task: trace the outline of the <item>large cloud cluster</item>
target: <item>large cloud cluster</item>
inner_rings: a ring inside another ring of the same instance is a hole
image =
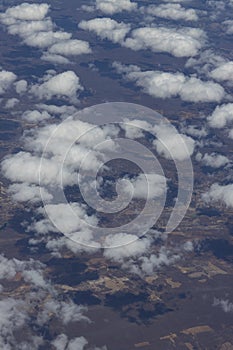
[[[224,89],[220,85],[210,81],[203,81],[194,77],[188,77],[181,73],[171,73],[159,71],[141,71],[139,67],[135,66],[125,66],[114,61],[113,67],[128,80],[135,82],[136,86],[142,87],[145,92],[154,97],[161,98],[169,98],[179,96],[183,101],[198,102],[220,102],[223,98],[225,94]]]
[[[146,50],[148,49],[154,52],[166,52],[178,57],[191,57],[197,55],[200,49],[204,46],[206,39],[206,34],[202,29],[189,27],[177,29],[178,28],[154,27],[143,27],[135,29],[131,32],[130,36],[126,37],[130,30],[131,26],[128,24],[122,22],[118,22],[109,18],[95,18],[88,21],[82,21],[79,23],[79,27],[85,30],[94,31],[102,39],[109,39],[115,43],[118,42],[124,47],[126,47],[136,51],[139,50]]]
[[[0,14],[0,21],[7,26],[8,32],[13,35],[19,35],[23,40],[23,42],[29,46],[36,47],[47,50],[42,57],[44,59],[54,63],[69,63],[68,57],[76,55],[87,54],[91,52],[89,44],[85,41],[75,39],[71,39],[72,34],[65,32],[55,30],[55,26],[50,17],[47,17],[49,9],[49,5],[45,3],[38,4],[21,3],[23,4],[8,8],[5,12]]]

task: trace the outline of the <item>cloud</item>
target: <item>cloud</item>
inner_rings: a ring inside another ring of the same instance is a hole
[[[166,178],[160,175],[154,174],[139,174],[138,176],[130,180],[126,177],[126,178],[122,180],[122,184],[124,187],[124,191],[129,192],[130,194],[133,189],[133,194],[134,198],[145,199],[155,199],[158,197],[162,196],[166,191]]]
[[[229,61],[231,62],[224,63],[212,71],[210,72],[210,76],[214,79],[218,81],[232,81],[233,83],[233,61]]]
[[[37,84],[32,86],[30,92],[37,96],[41,99],[46,98],[44,99],[49,99],[54,96],[64,96],[69,98],[76,99],[77,92],[84,90],[80,83],[79,77],[72,71],[67,71],[62,73],[61,73],[54,76],[44,77],[45,82],[41,84]]]
[[[196,10],[192,9],[187,9],[181,6],[180,4],[176,3],[167,3],[169,4],[151,5],[147,6],[149,7],[145,7],[141,8],[141,11],[146,14],[150,16],[154,16],[162,18],[170,19],[175,20],[196,21],[198,20],[198,18]]]
[[[224,57],[220,56],[221,55],[216,54],[216,52],[210,49],[202,51],[198,57],[192,57],[188,59],[185,65],[186,69],[191,67],[195,69],[199,74],[205,74],[208,78],[210,75],[210,71],[214,70],[217,67],[225,63],[225,61]]]
[[[36,203],[41,202],[41,195],[42,195],[45,202],[50,201],[52,200],[53,196],[46,191],[45,189],[35,185],[30,185],[26,183],[22,183],[18,184],[14,184],[9,186],[9,190],[8,190],[11,195],[13,200],[17,202],[27,202]]]
[[[1,70],[0,73],[0,94],[2,94],[4,93],[10,88],[17,78],[17,76],[12,72],[4,70]]]
[[[226,33],[230,35],[232,35],[233,33],[233,20],[226,20],[228,21],[224,21],[223,23],[226,27]]]
[[[37,110],[28,110],[30,111],[25,111],[22,116],[22,118],[28,122],[35,123],[43,121],[48,119],[52,117],[51,116],[47,111],[43,111],[41,112]]]
[[[27,91],[27,87],[28,85],[26,80],[20,80],[16,82],[15,82],[14,86],[15,85],[16,92],[19,94],[21,94]]]
[[[81,305],[77,305],[72,301],[60,301],[55,299],[51,299],[46,302],[43,309],[38,315],[37,317],[37,321],[39,325],[43,325],[47,323],[50,319],[52,314],[62,321],[63,324],[66,325],[71,322],[75,322],[84,321],[90,323],[89,319],[85,316],[83,314],[87,309],[87,308]]]
[[[72,56],[90,53],[91,50],[88,42],[81,40],[71,39],[73,34],[62,31],[55,31],[56,26],[52,21],[50,17],[46,17],[50,7],[48,4],[35,4],[23,3],[23,4],[13,7],[8,8],[5,12],[0,15],[0,21],[7,26],[8,32],[13,35],[18,35],[23,39],[23,43],[29,46],[41,49],[48,49],[48,51],[44,51],[42,55],[42,59],[57,64],[67,64],[71,62],[65,56]]]
[[[28,320],[28,316],[25,310],[26,303],[22,301],[16,300],[12,298],[5,298],[0,301],[0,312],[1,316],[0,321],[0,345],[2,349],[10,350],[11,348],[10,343],[14,343],[19,350],[18,346],[15,342],[14,336],[13,332],[20,329]]]
[[[162,247],[157,255],[156,254],[152,254],[148,257],[143,257],[139,260],[141,260],[141,269],[144,274],[148,275],[152,275],[154,272],[154,270],[159,268],[164,265],[167,266],[175,262],[180,259],[180,255],[176,254],[173,254],[168,250],[164,247]]]
[[[91,53],[91,49],[90,48],[89,43],[86,42],[81,40],[76,40],[72,39],[74,40],[64,40],[54,44],[48,49],[48,53],[51,54],[67,56],[74,56],[84,54]]]
[[[174,131],[174,129],[168,125],[164,124],[153,126],[148,123],[148,122],[140,120],[133,120],[131,121],[125,120],[126,124],[125,123],[124,129],[126,132],[126,136],[133,139],[138,138],[144,137],[142,130],[146,130],[156,137],[152,143],[158,153],[167,159],[171,159],[176,160],[183,161],[188,158],[193,154],[195,146],[195,142],[192,138]],[[158,177],[156,176],[148,181],[160,181],[161,190],[165,191],[166,188],[162,184],[166,185],[165,178]],[[139,184],[142,180],[142,178],[139,178]]]
[[[229,313],[233,312],[233,303],[232,303],[228,300],[221,299],[215,298],[214,297],[214,301],[213,306],[220,306],[224,312]]]
[[[213,153],[209,154],[205,153],[203,156],[201,153],[197,153],[196,158],[196,160],[202,163],[206,166],[209,166],[213,168],[219,168],[223,167],[228,164],[229,164],[230,160],[225,156],[219,154]]]
[[[23,21],[17,22],[8,26],[8,30],[9,34],[13,35],[17,35],[24,39],[31,35],[33,33],[37,33],[43,31],[51,31],[53,28],[53,24],[50,18],[40,21]]]
[[[111,0],[96,0],[96,9],[99,10],[104,13],[110,15],[124,11],[132,11],[137,9],[137,3],[133,2],[132,2],[129,0],[117,0],[119,1]]]
[[[214,203],[219,202],[224,204],[228,207],[233,207],[233,184],[222,186],[216,183],[211,186],[211,188],[207,192],[203,194],[203,200],[208,203]]]
[[[126,39],[123,45],[136,51],[149,49],[154,52],[166,52],[171,54],[177,57],[189,57],[197,55],[199,51],[204,45],[206,40],[206,36],[203,30],[196,28],[185,28],[177,29],[161,27],[144,27],[133,30],[131,36]]]
[[[106,39],[110,40],[115,43],[122,43],[126,35],[130,30],[130,25],[126,24],[122,22],[118,22],[112,19],[108,18],[97,18],[87,21],[81,21],[79,24],[79,28],[90,31],[95,32],[102,40]]]
[[[7,100],[5,106],[6,109],[11,109],[13,108],[20,102],[19,99],[15,98],[11,98]]]
[[[232,122],[233,120],[233,103],[228,103],[230,104],[224,104],[216,107],[212,114],[207,118],[210,126],[214,128],[224,128],[227,124]]]
[[[36,108],[42,111],[46,111],[50,114],[57,115],[61,117],[62,118],[68,117],[75,114],[77,112],[77,108],[75,106],[63,105],[59,106],[55,105],[50,105],[42,103],[36,105]]]
[[[173,3],[178,3],[185,2],[188,0],[161,0],[164,2]]]
[[[105,247],[117,247],[115,248],[107,248],[104,252],[104,256],[109,259],[116,261],[122,261],[126,258],[133,257],[138,257],[145,253],[150,247],[152,242],[150,238],[145,237],[141,239],[136,239],[138,237],[130,234],[120,233],[119,234],[109,235],[105,238]]]
[[[69,341],[67,336],[65,334],[61,334],[57,336],[57,337],[53,342],[52,340],[52,345],[54,346],[56,350],[83,350],[84,348],[88,343],[88,341],[83,337],[78,337],[73,339]]]
[[[41,57],[42,60],[55,64],[69,64],[70,62],[71,61],[67,58],[60,55],[50,54],[47,52],[45,52]]]
[[[39,172],[41,161],[40,157],[34,156],[28,152],[19,152],[3,160],[2,165],[2,171],[5,177],[9,179],[14,182],[18,182],[35,184],[39,185]],[[59,174],[59,169],[58,164],[54,161],[49,161],[44,163],[43,174],[42,178],[44,183],[57,182]]]
[[[186,126],[182,126],[182,132],[195,138],[200,138],[205,137],[209,134],[208,133],[205,127],[198,128],[200,127],[193,125],[184,125]]]
[[[41,48],[47,48],[52,45],[56,43],[61,41],[64,42],[64,40],[69,40],[72,36],[72,34],[66,32],[56,31],[58,32],[48,31],[40,31],[32,34],[26,37],[24,41],[28,46],[36,47]]]
[[[223,98],[225,94],[224,89],[218,84],[211,81],[203,81],[194,77],[188,77],[181,73],[171,73],[159,71],[141,71],[139,67],[135,66],[125,66],[114,61],[113,66],[117,71],[117,72],[124,75],[127,80],[135,82],[137,86],[142,87],[145,93],[157,98],[169,98],[179,96],[183,101],[198,102],[220,102]]]
[[[153,143],[158,153],[168,159],[178,160],[179,161],[183,161],[192,155],[194,151],[195,145],[195,141],[191,137],[181,134],[177,134],[170,128],[166,126],[164,127],[159,127],[156,131],[157,139],[154,140]]]
[[[50,6],[48,4],[44,3],[40,4],[36,4],[22,3],[21,5],[15,6],[7,9],[5,13],[0,15],[2,16],[1,17],[5,23],[14,19],[15,20],[22,20],[26,21],[33,20],[40,21],[38,20],[43,20],[47,14]]]

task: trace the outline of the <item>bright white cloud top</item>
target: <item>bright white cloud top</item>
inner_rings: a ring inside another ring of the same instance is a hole
[[[187,9],[179,4],[180,3],[168,3],[166,4],[154,5],[150,5],[147,7],[142,7],[140,10],[144,13],[150,16],[153,16],[167,19],[176,20],[193,21],[197,21],[198,17],[197,13],[195,9]]]
[[[197,28],[190,28],[188,27],[179,29],[162,27],[142,27],[132,31],[131,37],[128,37],[125,41],[124,46],[136,51],[149,49],[154,52],[167,52],[177,57],[189,57],[197,55],[199,51],[204,45],[206,40],[206,36],[205,32],[201,29]]]
[[[132,11],[137,9],[137,3],[130,0],[117,0],[119,1],[111,0],[96,0],[96,9],[99,10],[105,14],[112,15],[116,13],[119,13],[123,11]]]
[[[21,37],[26,45],[38,48],[44,50],[48,49],[48,51],[44,51],[42,58],[53,63],[62,64],[70,63],[66,56],[74,56],[91,53],[91,49],[88,42],[81,40],[71,39],[73,34],[62,31],[56,29],[56,25],[52,22],[51,18],[47,16],[49,11],[50,6],[44,3],[40,4],[35,4],[23,3],[20,5],[8,8],[5,12],[0,14],[0,22],[6,25],[9,33],[13,35],[17,35]]]
[[[110,18],[97,18],[87,21],[81,21],[79,24],[79,28],[86,30],[91,31],[95,33],[103,40],[103,39],[107,39],[115,43],[122,43],[126,35],[130,30],[130,25],[126,24],[122,22],[118,22]]]
[[[225,93],[223,87],[220,85],[211,81],[203,81],[194,77],[188,77],[181,73],[171,73],[159,71],[141,71],[139,67],[133,65],[127,66],[114,62],[113,67],[129,81],[135,82],[136,86],[143,88],[144,92],[154,97],[164,99],[179,96],[183,101],[198,102],[220,102],[224,97]]]

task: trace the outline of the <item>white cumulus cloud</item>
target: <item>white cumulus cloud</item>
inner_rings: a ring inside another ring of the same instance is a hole
[[[110,40],[115,43],[122,43],[126,35],[130,30],[130,25],[126,24],[122,22],[118,22],[112,19],[108,18],[96,18],[88,21],[81,21],[79,24],[79,28],[90,31],[94,32],[102,39],[106,39]]]
[[[125,41],[123,45],[134,50],[149,49],[154,52],[167,52],[177,57],[189,57],[197,55],[200,49],[205,45],[206,35],[204,31],[198,28],[188,28],[175,29],[163,27],[144,27],[133,30],[131,37],[128,37]]]
[[[110,15],[124,11],[132,11],[137,9],[137,3],[133,2],[130,0],[96,0],[96,9],[99,10],[104,13]]]

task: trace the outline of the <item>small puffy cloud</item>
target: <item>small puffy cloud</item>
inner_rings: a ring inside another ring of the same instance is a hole
[[[127,80],[135,82],[137,86],[142,87],[145,92],[154,97],[161,98],[169,98],[179,96],[183,101],[198,102],[219,102],[223,99],[225,92],[223,88],[219,84],[209,81],[205,81],[192,77],[188,77],[181,73],[171,73],[159,71],[146,71],[142,72],[137,66],[125,66],[119,63],[114,62],[112,67],[116,68],[117,72],[124,75]]]
[[[79,24],[79,28],[90,31],[95,32],[102,40],[106,39],[110,40],[115,43],[122,43],[126,35],[130,30],[130,25],[126,24],[122,22],[118,22],[112,19],[108,18],[97,18],[87,21],[82,20]]]
[[[137,9],[137,3],[133,2],[130,1],[132,0],[96,0],[96,9],[99,10],[104,13],[110,15],[124,11],[132,11]]]
[[[180,4],[176,3],[169,3],[167,4],[154,5],[150,5],[147,7],[143,7],[141,10],[142,12],[151,16],[155,16],[157,17],[175,20],[195,21],[199,20],[195,9],[187,9],[181,6]]]
[[[185,65],[186,69],[191,67],[195,69],[199,74],[204,74],[209,77],[210,71],[211,71],[217,67],[225,63],[225,59],[214,51],[209,49],[210,50],[206,50],[202,51],[198,57],[192,57],[188,59]]]
[[[39,122],[46,120],[50,118],[51,118],[51,116],[47,111],[43,111],[41,112],[37,110],[32,110],[30,111],[25,111],[22,116],[22,118],[28,122],[36,123]]]
[[[51,54],[69,56],[74,56],[84,54],[91,53],[91,50],[89,45],[90,44],[85,41],[80,40],[76,40],[72,39],[74,40],[64,40],[54,44],[48,49],[48,53]]]
[[[208,192],[204,193],[202,197],[205,202],[210,203],[220,202],[224,204],[228,207],[233,207],[233,184],[222,186],[216,183],[212,185]]]
[[[182,132],[195,138],[200,138],[205,137],[209,134],[208,133],[205,127],[198,128],[197,126],[192,125],[189,125],[182,127]]]
[[[17,78],[17,76],[13,73],[9,71],[3,70],[1,71],[0,72],[0,94],[2,94],[10,88]]]
[[[44,207],[52,222],[55,222],[60,229],[61,232],[68,234],[75,232],[80,232],[87,236],[89,233],[85,230],[87,227],[86,222],[90,224],[95,226],[97,223],[97,219],[93,216],[88,216],[86,212],[86,208],[81,205],[73,203],[69,204],[61,204],[54,205],[56,204],[48,204]],[[84,239],[88,237],[84,237]]]
[[[61,170],[57,159],[44,160],[41,166],[41,157],[32,155],[30,152],[19,152],[7,158],[2,161],[2,171],[5,177],[9,179],[14,182],[19,182],[39,185],[40,181],[44,184],[55,183],[59,183],[60,170]],[[67,178],[64,180],[70,182],[74,181],[73,177],[67,174],[63,177]],[[39,180],[39,174],[41,168],[41,177]]]
[[[104,256],[112,260],[117,261],[122,261],[124,258],[141,256],[143,254],[150,248],[151,243],[151,239],[145,237],[139,240],[138,237],[131,234],[121,233],[112,235],[108,235],[105,240],[104,244],[106,248],[104,251]],[[107,248],[109,247],[116,247],[114,248]]]
[[[25,311],[26,305],[24,301],[11,298],[6,298],[0,301],[0,312],[1,316],[0,321],[0,345],[2,349],[10,350],[13,347],[9,344],[14,344],[13,346],[15,349],[15,341],[14,332],[18,330],[27,322],[28,318],[27,312]]]
[[[230,162],[228,158],[225,156],[219,154],[213,153],[209,154],[205,153],[203,156],[201,153],[197,153],[196,158],[196,160],[202,163],[206,166],[209,166],[216,169],[222,167],[226,165]]]
[[[44,98],[49,99],[54,96],[63,96],[71,98],[76,98],[77,92],[83,89],[80,83],[79,77],[72,71],[67,71],[65,72],[64,72],[48,78],[45,82],[41,84],[37,84],[31,87],[31,92],[37,96],[41,99]]]
[[[53,197],[52,195],[48,193],[45,189],[35,185],[30,185],[26,183],[21,183],[19,184],[15,183],[17,184],[10,185],[8,190],[11,195],[13,200],[17,202],[26,202],[37,203],[42,201],[42,197],[44,202],[50,201]]]
[[[27,91],[27,87],[28,85],[26,80],[20,80],[16,82],[15,82],[14,86],[15,85],[16,92],[19,94],[21,94]]]
[[[175,262],[181,258],[178,254],[171,254],[171,252],[164,247],[162,247],[159,252],[158,254],[152,254],[148,257],[143,257],[139,260],[141,260],[141,270],[144,274],[149,275],[153,274],[155,269],[157,269],[164,265],[167,266]]]
[[[66,325],[71,322],[85,321],[89,322],[89,319],[83,315],[83,312],[86,311],[86,308],[80,305],[76,305],[74,302],[70,301],[61,301],[61,302],[55,299],[52,299],[47,301],[44,305],[44,307],[40,313],[38,314],[37,321],[39,325],[42,325],[48,322],[51,317],[51,313],[52,314],[62,321],[63,324]]]
[[[58,32],[48,31],[41,31],[33,33],[25,38],[24,42],[29,46],[41,48],[46,48],[60,41],[62,41],[67,40],[71,38],[72,34],[66,32],[56,31]]]
[[[8,99],[5,105],[6,110],[7,109],[11,109],[15,107],[20,101],[16,98],[11,98],[9,99]]]
[[[24,39],[28,36],[34,33],[42,31],[51,31],[53,28],[53,24],[50,18],[40,21],[24,21],[16,22],[16,23],[9,26],[8,27],[8,32],[12,35],[17,35]]]
[[[172,3],[179,3],[187,1],[185,0],[162,0],[163,2]]]
[[[65,57],[60,55],[50,54],[47,52],[45,52],[41,57],[42,60],[55,64],[68,64],[70,63],[69,59]]]
[[[181,161],[183,161],[188,158],[193,154],[195,146],[195,141],[191,137],[184,135],[176,133],[171,129],[167,127],[162,127],[157,129],[157,139],[154,140],[153,143],[156,148],[157,152],[162,155],[166,158]]]
[[[224,21],[223,23],[226,27],[226,33],[230,35],[232,35],[233,33],[233,20],[226,20],[228,21]]]
[[[185,101],[200,102],[220,102],[223,98],[225,94],[225,92],[222,86],[211,81],[203,81],[197,78],[193,77],[187,79],[182,88],[180,92],[181,99]]]
[[[47,14],[49,9],[49,5],[45,3],[40,4],[36,4],[22,3],[22,4],[7,9],[5,13],[1,14],[1,17],[2,21],[6,23],[8,20],[12,19],[24,21],[29,21],[34,20],[36,21],[43,20]]]
[[[52,341],[52,345],[54,346],[55,350],[83,350],[86,345],[88,344],[87,340],[83,337],[79,337],[72,339],[69,341],[67,336],[65,334],[61,334],[57,336],[55,340]]]
[[[221,299],[215,298],[214,297],[214,301],[213,306],[217,306],[221,307],[224,312],[229,313],[233,312],[233,303],[228,300]]]
[[[209,116],[208,117],[208,121],[210,126],[214,128],[224,128],[228,123],[232,123],[233,119],[233,103],[228,103],[230,104],[224,104],[216,107],[212,114]]]
[[[46,111],[50,114],[60,115],[62,117],[67,117],[72,115],[76,113],[77,111],[77,110],[74,106],[64,105],[59,106],[53,105],[49,105],[41,103],[36,105],[36,108],[40,109],[38,110]]]
[[[124,185],[124,191],[128,193],[129,191],[130,195],[133,189],[133,195],[135,198],[144,199],[155,199],[158,197],[162,196],[166,191],[166,178],[160,175],[156,174],[141,174],[138,176],[130,180],[126,177],[127,181],[126,182],[123,178],[122,183],[123,187]]]
[[[214,79],[218,81],[232,81],[233,83],[233,61],[229,61],[231,62],[224,63],[215,69],[211,72],[210,71],[210,76]]]
[[[134,50],[143,50],[149,49],[154,52],[167,52],[177,57],[189,57],[197,55],[200,49],[204,46],[206,38],[204,31],[198,28],[186,28],[176,29],[161,27],[145,27],[136,29],[132,32],[131,37],[128,37],[125,41],[123,45]]]

